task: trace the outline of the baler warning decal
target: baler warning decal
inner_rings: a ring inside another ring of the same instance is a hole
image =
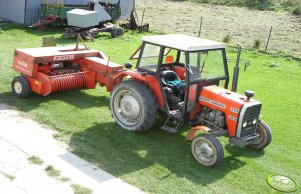
[[[28,63],[27,65],[24,61],[18,61],[18,65],[26,68],[28,67]]]
[[[29,74],[33,73],[29,70],[29,64],[28,64],[23,61],[18,61],[18,63],[14,65],[15,69],[17,69],[21,72],[29,75]]]
[[[200,100],[207,103],[214,105],[221,108],[225,109],[226,105],[225,107],[225,104],[220,103],[213,100],[202,97],[200,97]]]
[[[235,113],[238,114],[239,112],[239,110],[235,108],[232,107],[231,106],[230,111]]]
[[[230,115],[229,114],[228,118],[234,121],[237,121],[237,118]]]

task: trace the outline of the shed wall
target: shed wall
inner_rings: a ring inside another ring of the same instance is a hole
[[[41,0],[27,0],[26,10],[25,23],[27,25],[31,25],[36,22],[40,19],[40,8]]]
[[[24,24],[25,16],[25,1],[23,0],[0,0],[0,18],[6,19],[7,20],[12,21],[16,23]]]
[[[120,0],[121,14],[120,19],[126,19],[130,17],[131,12],[135,6],[135,1],[133,0]],[[116,3],[119,1],[117,0],[100,0],[99,1],[112,3]]]
[[[0,0],[0,18],[3,18],[7,20],[22,24],[30,25],[36,22],[40,19],[40,5],[42,1],[43,0]],[[121,10],[121,15],[120,19],[123,19],[128,18],[133,8],[134,4],[134,0],[120,0]],[[89,2],[89,0],[64,0],[64,4],[69,5],[87,5]],[[48,3],[52,3],[54,4],[61,0],[48,0]],[[108,2],[116,2],[119,0],[108,0]],[[27,3],[26,5],[24,4]]]
[[[89,2],[89,0],[64,0],[64,4],[69,5],[87,5]],[[51,4],[59,4],[57,3],[62,1],[63,0],[48,0],[48,3]]]

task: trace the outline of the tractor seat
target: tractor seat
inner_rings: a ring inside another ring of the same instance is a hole
[[[174,71],[170,70],[166,70],[161,72],[161,76],[163,85],[164,86],[170,87],[176,94],[182,94],[184,89],[186,86],[186,82],[182,80],[181,81],[179,77]]]

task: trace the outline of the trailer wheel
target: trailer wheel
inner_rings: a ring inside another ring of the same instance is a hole
[[[271,129],[264,121],[258,120],[258,123],[256,129],[256,133],[260,134],[258,140],[249,145],[251,146],[250,147],[258,149],[262,149],[269,145],[271,141],[272,137],[272,134]]]
[[[12,84],[11,85],[12,91],[14,95],[20,98],[25,98],[29,95],[30,91],[30,89],[28,81],[22,76],[18,76],[16,77],[12,80]]]
[[[144,85],[135,81],[130,80],[128,81],[124,81],[122,82],[114,88],[111,94],[110,102],[110,106],[112,113],[113,117],[119,126],[129,131],[145,131],[151,128],[154,123],[157,116],[157,110],[158,106],[156,102],[155,98],[149,89]]]
[[[209,134],[201,134],[197,136],[196,136],[192,142],[191,148],[192,150],[193,155],[196,160],[203,165],[208,166],[216,166],[222,161],[224,157],[224,153],[223,148],[221,144],[218,139],[214,136]]]
[[[112,38],[116,38],[122,36],[124,33],[123,29],[119,27],[116,27],[112,28],[111,32],[111,36]]]

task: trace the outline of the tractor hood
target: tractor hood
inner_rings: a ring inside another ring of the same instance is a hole
[[[217,86],[207,86],[202,89],[201,94],[199,98],[199,103],[204,106],[210,107],[210,108],[218,110],[225,113],[230,138],[235,136],[239,138],[243,136],[247,136],[248,135],[253,134],[253,128],[252,122],[258,120],[260,113],[261,107],[261,103],[253,99],[249,99],[245,96],[228,90]],[[246,122],[247,124],[246,128],[243,128],[242,124]],[[246,130],[251,128],[252,130]]]
[[[213,85],[215,86],[208,86],[203,88],[201,94],[199,98],[199,103],[203,105],[217,109],[223,112],[227,111],[228,110],[233,113],[238,114],[240,110],[243,106],[244,104],[247,108],[248,107],[255,105],[261,104],[260,102],[252,98],[248,100],[246,96],[239,94],[235,92],[231,92],[231,91],[218,86]]]

